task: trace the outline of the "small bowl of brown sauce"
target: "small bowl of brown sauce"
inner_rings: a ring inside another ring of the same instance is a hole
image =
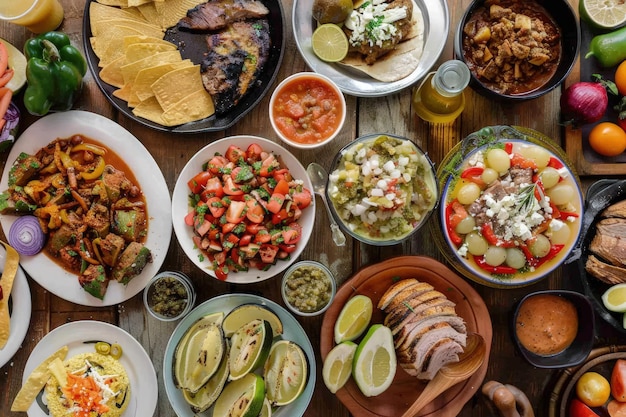
[[[335,295],[336,289],[336,284],[333,276],[329,269],[324,265],[318,262],[312,261],[301,261],[292,265],[285,273],[283,277],[281,289],[283,301],[290,311],[298,315],[303,316],[315,316],[321,314],[328,309]]]
[[[575,366],[584,362],[593,347],[594,339],[594,312],[591,303],[584,295],[574,291],[562,290],[546,290],[529,294],[520,301],[515,312],[513,324],[514,330],[514,338],[519,349],[528,362],[539,368],[558,368]]]
[[[179,319],[186,315],[193,307],[195,302],[196,296],[195,290],[190,279],[182,273],[173,271],[163,271],[152,278],[144,289],[143,298],[145,307],[152,316],[163,321],[174,321]]]

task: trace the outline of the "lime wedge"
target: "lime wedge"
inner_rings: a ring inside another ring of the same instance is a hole
[[[222,326],[226,337],[231,337],[239,328],[255,319],[259,319],[268,321],[272,327],[273,337],[275,337],[283,332],[283,326],[279,317],[268,307],[258,304],[244,304],[233,309],[224,319]]]
[[[373,308],[373,304],[370,298],[364,295],[357,295],[348,300],[342,309],[335,323],[334,332],[335,343],[339,344],[344,341],[351,341],[357,339],[366,330],[370,323]]]
[[[252,372],[264,363],[270,350],[272,342],[272,330],[268,321],[256,319],[243,326],[232,335],[231,342],[229,365],[230,374],[229,379],[236,380],[243,377],[248,373]]]
[[[349,46],[347,37],[343,31],[337,24],[327,23],[319,26],[313,33],[311,40],[314,53],[322,60],[328,62],[337,62],[342,60],[347,55]]]
[[[366,335],[357,348],[354,359],[353,370],[353,376],[359,388],[364,395],[368,397],[379,395],[385,391],[392,383],[395,375],[397,363],[392,333],[388,327],[380,324],[371,325]]]
[[[611,311],[615,312],[626,313],[626,282],[621,284],[617,284],[610,287],[603,293],[602,298],[603,303],[606,308]]]
[[[325,385],[333,394],[343,387],[350,377],[352,373],[352,368],[354,356],[357,348],[356,344],[350,341],[346,341],[335,346],[328,354],[324,360],[322,374]]]
[[[225,351],[225,341],[223,337],[221,327],[215,324],[210,324],[209,326],[198,331],[189,338],[189,346],[186,351],[185,362],[186,362],[184,376],[184,388],[193,393],[197,392],[217,371],[224,355]]]
[[[263,403],[263,404],[259,417],[271,417],[272,415],[272,409],[270,401],[265,396]]]
[[[308,375],[308,364],[307,359],[301,347],[292,341],[284,340],[280,340],[272,345],[269,355],[264,367],[264,375],[267,397],[273,406],[281,406],[289,404],[298,398],[306,386]]]
[[[610,30],[614,29],[626,23],[626,9],[623,0],[580,0],[579,7],[579,11],[582,19],[591,25],[599,29]]]
[[[212,416],[215,417],[257,417],[262,409],[265,396],[265,391],[263,379],[254,373],[250,373],[235,381],[228,383],[215,403]]]
[[[183,386],[187,363],[186,359],[187,351],[189,347],[189,339],[199,331],[213,324],[219,325],[223,321],[224,315],[221,311],[217,313],[213,313],[202,317],[192,324],[182,337],[176,347],[175,351],[173,373],[173,379],[175,384],[178,388],[182,388]]]
[[[185,399],[194,413],[201,413],[209,408],[217,399],[221,393],[229,376],[228,363],[228,351],[226,351],[222,358],[219,368],[216,372],[195,394],[187,390],[182,390]]]

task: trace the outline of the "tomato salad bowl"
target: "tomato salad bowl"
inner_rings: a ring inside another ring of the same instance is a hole
[[[299,256],[309,240],[314,223],[315,209],[311,191],[312,185],[303,166],[291,153],[270,140],[254,136],[233,136],[216,141],[204,147],[191,158],[181,172],[174,189],[172,213],[174,230],[181,247],[194,264],[206,273],[218,279],[236,283],[251,283],[271,278],[286,269]]]
[[[486,127],[470,135],[453,149],[439,168],[438,173],[442,194],[437,225],[432,226],[438,245],[453,266],[466,277],[484,285],[499,288],[510,288],[530,285],[546,277],[566,259],[577,244],[582,226],[583,198],[579,180],[561,149],[548,138],[530,129],[505,126]]]

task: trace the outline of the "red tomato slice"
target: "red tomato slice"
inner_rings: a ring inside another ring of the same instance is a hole
[[[204,187],[204,191],[202,192],[202,196],[208,196],[206,197],[213,196],[222,197],[224,194],[224,192],[221,180],[217,177],[211,177],[206,183]]]
[[[279,169],[272,171],[272,177],[277,181],[284,180],[288,182],[292,180],[293,178],[290,173],[288,169],[284,168],[280,169]]]
[[[250,163],[256,162],[261,160],[261,155],[263,151],[262,147],[255,143],[251,143],[246,150],[246,160],[249,164]]]
[[[204,187],[211,176],[211,172],[203,171],[194,176],[191,180],[189,180],[187,184],[192,193],[197,194],[201,193],[203,191]]]
[[[267,204],[266,209],[270,212],[275,214],[281,211],[285,198],[284,194],[276,193],[276,192],[271,195],[271,196]]]
[[[271,238],[271,236],[269,232],[265,227],[257,232],[254,238],[254,242],[257,243],[265,243],[270,242]]]
[[[225,154],[226,159],[231,162],[236,164],[237,163],[242,159],[246,160],[245,159],[246,155],[244,150],[235,145],[230,145],[227,150]]]
[[[611,376],[610,382],[611,390],[611,394],[614,399],[621,402],[626,402],[626,360],[622,359],[618,359],[614,364]]]
[[[279,248],[278,246],[270,244],[262,244],[259,250],[260,257],[262,262],[268,264],[274,264]]]
[[[262,206],[258,203],[256,199],[250,199],[246,201],[247,212],[246,210],[246,216],[248,220],[254,223],[262,223],[264,220],[265,212]]]
[[[225,176],[224,179],[224,184],[223,189],[225,194],[232,196],[243,195],[244,193],[242,189],[238,186],[235,183],[231,176]]]
[[[308,189],[304,188],[301,192],[294,193],[292,196],[293,200],[298,208],[302,210],[310,205],[312,201],[312,195],[310,191]]]
[[[301,235],[298,231],[294,229],[288,228],[282,232],[283,237],[285,245],[286,244],[296,244],[300,239]]]
[[[289,192],[289,184],[286,180],[282,179],[278,180],[277,184],[274,188],[273,193],[278,193],[283,195],[287,195]]]
[[[240,238],[239,242],[239,246],[242,247],[247,246],[252,242],[253,236],[253,235],[246,233]]]
[[[211,158],[207,164],[207,170],[214,174],[221,174],[224,167],[227,165],[228,161],[227,159],[220,155],[215,155],[215,156]]]
[[[223,201],[219,197],[215,196],[214,197],[210,197],[207,201],[207,205],[212,215],[216,218],[218,218],[222,216],[226,210],[226,207]]]
[[[185,216],[184,220],[186,225],[189,226],[193,226],[194,222],[195,211],[191,211]]]
[[[279,246],[280,250],[290,254],[291,253],[292,253],[297,249],[297,245],[293,244],[280,244]]]
[[[246,207],[246,203],[242,201],[232,201],[226,210],[226,221],[229,223],[237,224],[244,220],[246,215],[244,211]]]
[[[574,398],[570,403],[569,413],[569,417],[600,417],[595,413],[590,408],[577,398]]]

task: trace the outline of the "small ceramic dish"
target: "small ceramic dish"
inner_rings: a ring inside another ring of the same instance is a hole
[[[513,318],[513,333],[515,342],[519,350],[527,361],[534,366],[540,368],[562,368],[575,366],[584,362],[587,358],[593,347],[595,333],[594,320],[594,311],[591,302],[582,294],[574,291],[562,290],[545,290],[531,293],[525,296],[517,305]],[[552,335],[551,342],[557,341],[562,335],[562,347],[555,346],[552,352],[548,346],[540,343],[542,339],[541,334],[546,334],[548,327]],[[573,316],[577,315],[577,323],[575,333],[567,320]],[[534,334],[538,336],[539,341],[535,340],[531,342],[527,337]],[[568,331],[572,331],[570,342],[566,340]],[[569,310],[575,310],[575,314],[563,313]],[[529,316],[525,312],[525,308],[529,308]],[[534,328],[534,324],[541,327]]]
[[[292,75],[284,79],[276,88],[271,96],[269,106],[269,113],[271,125],[278,136],[283,142],[291,146],[302,149],[312,149],[320,147],[332,141],[342,129],[346,118],[346,103],[343,94],[337,85],[329,78],[323,75],[312,72],[300,72]]]
[[[307,317],[320,315],[327,310],[331,304],[336,292],[336,283],[333,275],[329,269],[324,265],[318,262],[312,261],[301,261],[292,265],[284,274],[281,286],[281,292],[283,300],[289,310],[298,315]]]
[[[148,312],[154,317],[163,321],[174,321],[183,317],[193,309],[196,297],[196,293],[191,281],[187,276],[179,272],[171,271],[163,271],[150,280],[144,290],[143,295],[144,304]]]

